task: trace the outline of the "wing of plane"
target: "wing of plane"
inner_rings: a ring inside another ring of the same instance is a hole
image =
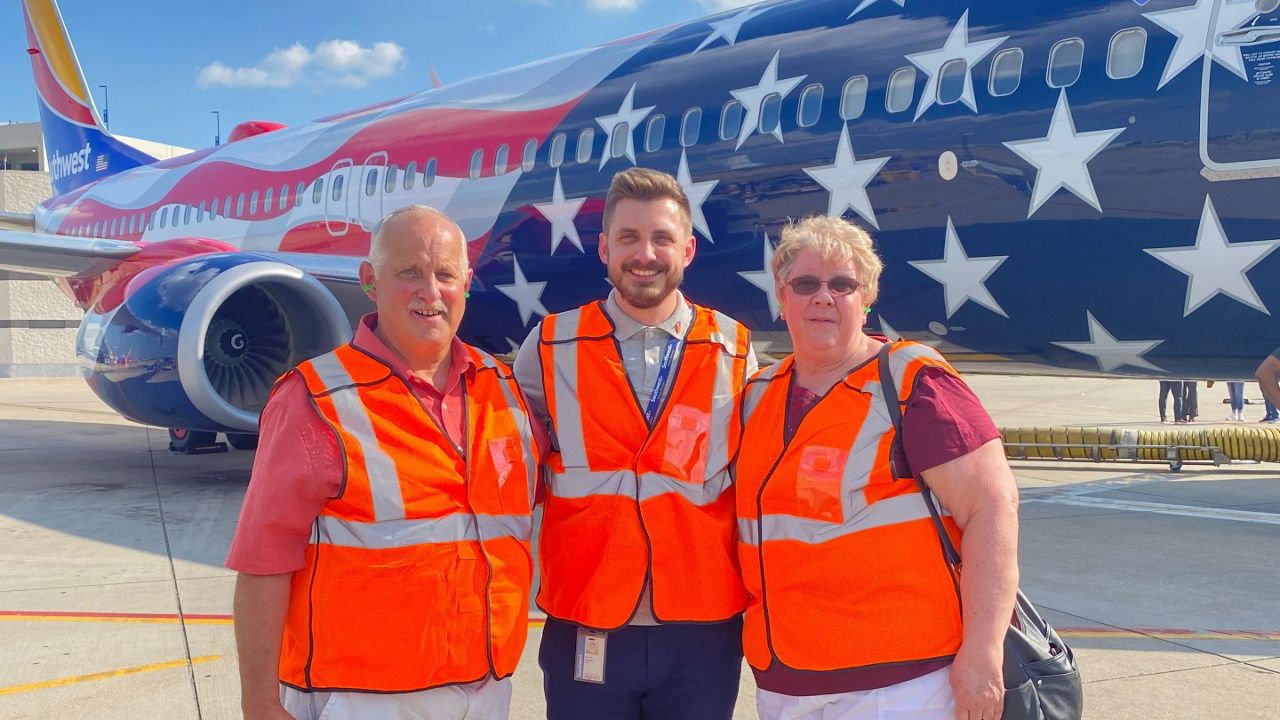
[[[35,230],[35,219],[33,214],[29,213],[17,213],[0,211],[0,226],[12,226],[13,229],[28,230]]]
[[[140,246],[128,241],[79,237],[33,232],[15,231],[0,231],[0,269],[9,270],[53,277],[67,277],[101,272],[112,265],[128,258],[140,251]]]

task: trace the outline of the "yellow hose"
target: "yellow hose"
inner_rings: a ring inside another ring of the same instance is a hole
[[[1022,427],[1018,428],[1000,428],[1007,456],[1014,459],[1132,460],[1158,462],[1189,461],[1237,461],[1280,462],[1280,427],[1217,427],[1146,430],[1088,427]],[[1214,448],[1221,453],[1216,458]]]

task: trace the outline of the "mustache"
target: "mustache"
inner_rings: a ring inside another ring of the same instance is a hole
[[[651,263],[646,263],[634,260],[630,260],[623,263],[621,268],[624,272],[633,270],[665,272],[669,270],[668,266],[660,261],[656,261]]]

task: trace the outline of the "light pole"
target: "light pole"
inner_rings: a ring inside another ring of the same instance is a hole
[[[215,115],[216,126],[214,146],[220,145],[220,112],[216,110],[210,112]]]
[[[97,86],[104,90],[103,120],[104,127],[109,128],[109,101],[108,86],[104,84],[101,84]]]

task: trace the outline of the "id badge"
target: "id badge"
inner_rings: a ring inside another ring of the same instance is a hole
[[[575,681],[599,684],[605,684],[605,666],[607,639],[607,633],[578,627],[577,635],[574,676]]]

